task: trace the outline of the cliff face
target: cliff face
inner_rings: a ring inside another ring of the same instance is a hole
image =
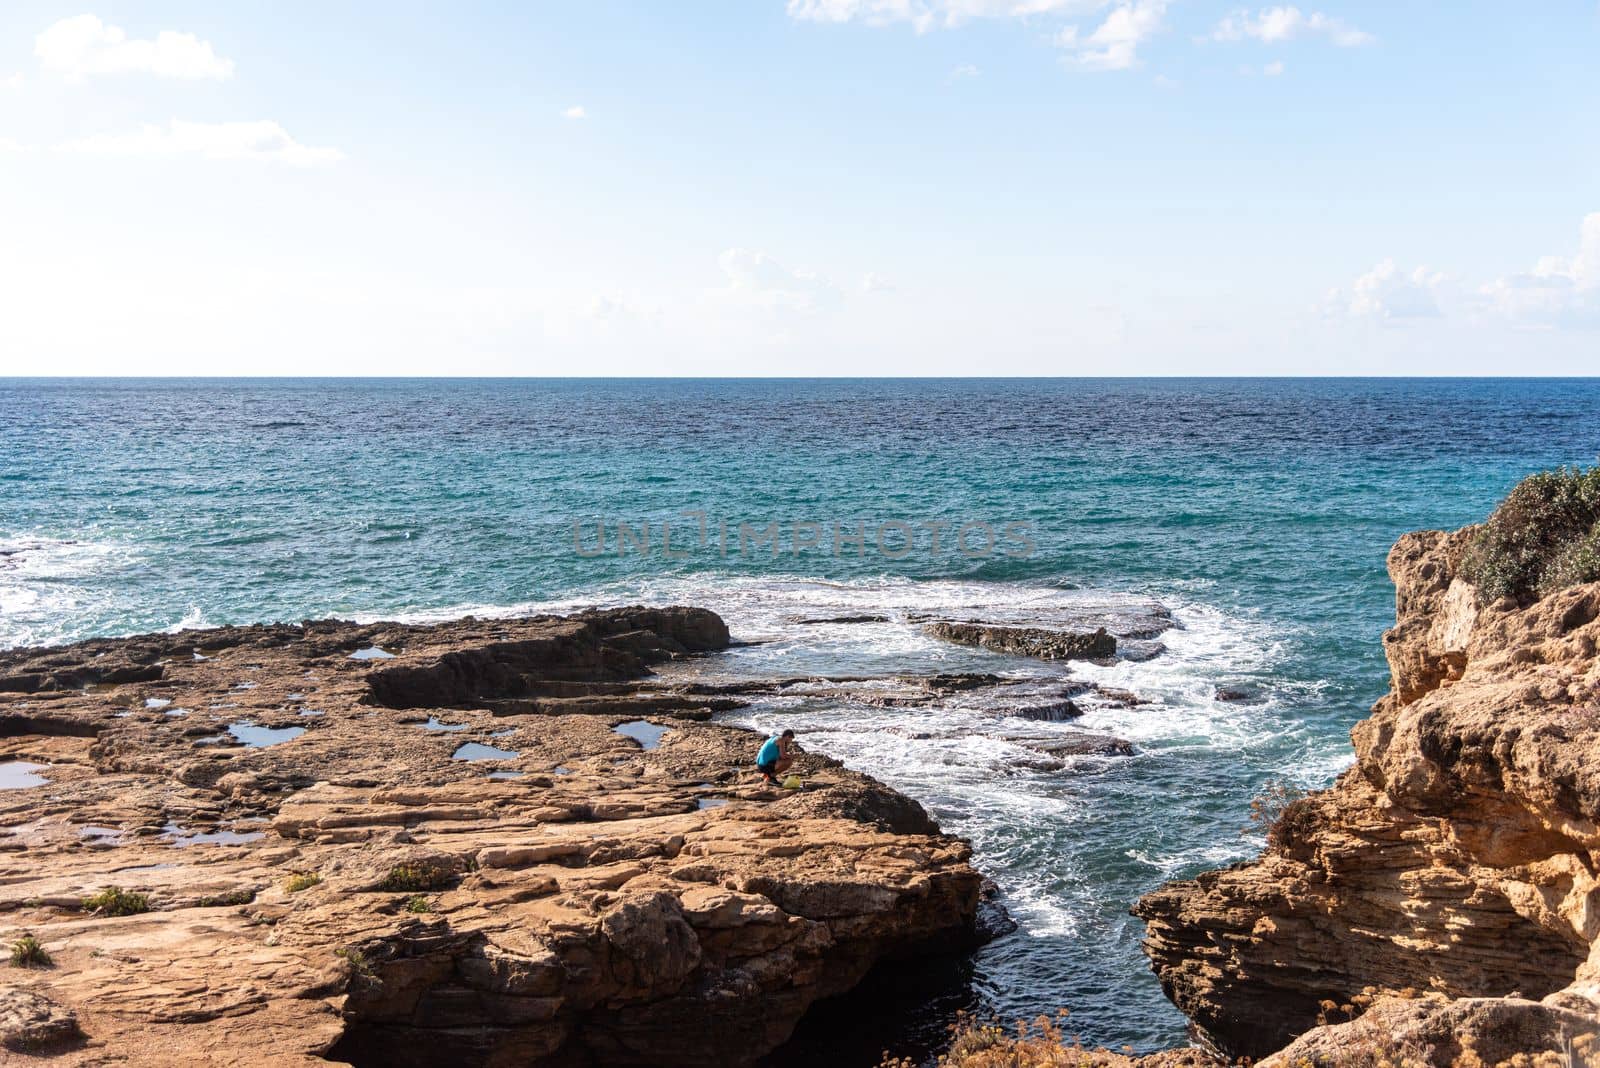
[[[814,1000],[850,989],[878,959],[961,944],[972,935],[980,884],[964,842],[942,835],[918,804],[823,757],[801,756],[804,791],[765,791],[750,772],[753,735],[701,722],[721,699],[648,678],[649,663],[725,647],[728,631],[714,614],[696,609],[627,609],[570,617],[403,626],[326,622],[199,631],[0,653],[0,940],[31,934],[51,961],[0,973],[0,1048],[49,1055],[52,1064],[211,1065],[741,1065],[782,1043]],[[107,886],[122,896],[85,902]]]
[[[1570,587],[1527,606],[1505,599],[1479,608],[1477,591],[1457,573],[1473,529],[1408,535],[1394,547],[1387,563],[1396,588],[1396,624],[1384,637],[1392,688],[1352,732],[1358,761],[1331,789],[1288,804],[1259,860],[1158,889],[1134,909],[1148,923],[1145,949],[1168,995],[1212,1041],[1229,1053],[1262,1058],[1301,1036],[1280,1058],[1344,1058],[1376,1044],[1442,1065],[1471,1052],[1491,1063],[1521,1051],[1558,1050],[1600,1027],[1600,730],[1600,583]]]

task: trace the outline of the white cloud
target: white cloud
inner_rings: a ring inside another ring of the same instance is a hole
[[[865,293],[893,293],[895,288],[881,273],[869,272],[862,276],[860,284],[861,291]]]
[[[177,79],[226,79],[233,74],[234,62],[217,56],[211,44],[189,33],[162,31],[152,40],[128,39],[123,29],[103,23],[97,16],[86,14],[57,21],[36,37],[35,53],[42,67],[74,80],[94,75],[145,73]]]
[[[580,105],[576,105],[566,108],[562,113],[563,117],[570,120],[581,120],[587,117],[586,109]]]
[[[971,20],[987,18],[1080,17],[1111,8],[1099,26],[1085,35],[1075,24],[1056,33],[1054,42],[1068,52],[1067,62],[1083,70],[1123,70],[1138,65],[1137,48],[1160,28],[1170,0],[787,0],[786,11],[794,20],[837,24],[859,22],[870,26],[909,25],[919,33],[958,26]],[[954,69],[949,80],[978,76],[978,68],[967,63]]]
[[[971,19],[986,18],[1017,18],[1053,14],[1076,14],[1095,10],[1104,5],[1104,0],[787,0],[786,11],[794,20],[837,24],[858,21],[875,27],[902,23],[909,24],[919,33],[942,27],[953,27]]]
[[[1323,36],[1339,47],[1354,47],[1372,43],[1375,39],[1372,35],[1351,26],[1338,19],[1316,11],[1308,15],[1293,6],[1262,8],[1254,17],[1242,9],[1224,18],[1212,31],[1211,38],[1218,41],[1239,41],[1249,37],[1265,43],[1275,43],[1307,36]]]
[[[59,151],[107,155],[193,155],[211,159],[250,159],[273,160],[296,166],[306,166],[334,162],[344,158],[338,149],[302,145],[289,135],[279,123],[268,120],[212,123],[192,122],[173,119],[165,126],[146,124],[135,133],[96,135],[57,145]]]
[[[1402,272],[1392,259],[1386,259],[1354,282],[1348,295],[1339,290],[1332,291],[1327,300],[1330,314],[1386,321],[1439,317],[1438,290],[1444,280],[1443,275],[1420,266],[1409,273]]]
[[[19,89],[25,83],[25,76],[20,72],[16,72],[9,76],[0,80],[0,88],[9,89]]]
[[[1482,287],[1479,292],[1487,301],[1490,309],[1519,325],[1541,327],[1571,325],[1600,326],[1600,212],[1588,214],[1581,224],[1578,253],[1571,257],[1547,256],[1540,260],[1531,271],[1502,277]]]
[[[830,281],[816,273],[805,269],[791,270],[761,251],[730,247],[719,256],[719,263],[728,283],[723,293],[762,307],[811,311],[839,296],[838,289]]]
[[[1267,63],[1263,68],[1262,72],[1264,76],[1273,77],[1279,76],[1283,74],[1286,66],[1282,60]]]
[[[1131,0],[1118,4],[1095,30],[1086,37],[1080,35],[1076,26],[1069,27],[1058,34],[1056,43],[1068,51],[1068,62],[1084,70],[1126,70],[1138,64],[1137,50],[1142,43],[1161,29],[1168,0]]]
[[[631,296],[613,293],[597,293],[591,295],[578,306],[578,314],[583,319],[610,327],[640,325],[660,325],[663,320],[662,312],[656,307]]]
[[[33,151],[32,146],[26,145],[5,137],[0,137],[0,153],[25,153]]]

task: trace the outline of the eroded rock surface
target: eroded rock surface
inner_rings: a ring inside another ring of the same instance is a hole
[[[1143,898],[1135,910],[1148,924],[1145,948],[1169,996],[1213,1040],[1230,1053],[1261,1057],[1304,1035],[1271,1063],[1365,1063],[1351,1058],[1376,1050],[1445,1065],[1470,1046],[1490,1064],[1515,1052],[1560,1051],[1600,1023],[1600,657],[1600,583],[1571,587],[1528,606],[1505,600],[1479,608],[1476,591],[1456,574],[1471,528],[1451,534],[1430,531],[1401,538],[1388,559],[1396,590],[1396,626],[1384,636],[1393,687],[1353,733],[1358,762],[1331,789],[1288,804],[1258,861],[1167,886]],[[1353,1015],[1356,1021],[1317,1028],[1319,1017]]]
[[[42,763],[44,785],[0,790],[0,938],[33,933],[53,960],[51,967],[7,970],[5,1002],[53,1024],[54,1063],[156,1065],[510,1065],[745,1064],[781,1043],[814,1000],[847,990],[880,958],[960,945],[971,937],[981,884],[962,841],[942,835],[918,804],[821,756],[801,757],[804,792],[768,792],[748,770],[755,741],[748,733],[701,722],[719,697],[642,678],[651,663],[722,648],[728,631],[712,613],[691,609],[627,609],[574,616],[413,626],[324,622],[197,631],[0,653],[0,760]],[[82,899],[110,886],[149,911],[85,910]]]
[[[1116,656],[1118,640],[1103,627],[1084,632],[980,623],[941,621],[924,624],[924,630],[931,636],[958,644],[981,647],[992,651],[1051,660],[1100,660]]]

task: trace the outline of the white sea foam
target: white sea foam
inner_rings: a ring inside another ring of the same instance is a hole
[[[212,625],[201,608],[191,604],[180,619],[166,629],[166,633],[176,633],[187,630],[204,629]],[[196,660],[205,659],[196,653]]]
[[[360,621],[436,622],[468,615],[495,618],[630,604],[695,604],[721,613],[740,645],[718,657],[662,668],[670,676],[716,678],[895,676],[957,671],[991,672],[1032,683],[1009,691],[972,690],[918,706],[884,705],[879,699],[898,687],[891,681],[825,687],[768,698],[718,718],[764,731],[793,726],[808,747],[877,777],[928,804],[948,830],[972,839],[979,864],[997,878],[1024,933],[1037,937],[1072,936],[1104,914],[1103,865],[1114,855],[1140,886],[1250,854],[1257,843],[1237,832],[1246,819],[1246,797],[1236,798],[1235,823],[1167,837],[1157,833],[1100,847],[1099,837],[1145,821],[1154,799],[1141,784],[1163,782],[1161,769],[1187,761],[1191,774],[1267,761],[1260,754],[1292,754],[1291,762],[1273,773],[1298,785],[1323,785],[1350,759],[1341,738],[1321,739],[1302,720],[1317,684],[1284,684],[1277,673],[1298,634],[1276,621],[1222,610],[1207,601],[1210,583],[1174,583],[1161,598],[1176,624],[1158,636],[1166,651],[1150,660],[1102,665],[1037,661],[947,643],[924,633],[923,619],[941,617],[1079,629],[1102,625],[1121,630],[1160,618],[1152,597],[1133,593],[971,581],[918,581],[890,576],[842,582],[807,576],[698,574],[635,579],[592,588],[574,596],[507,604],[474,603],[358,615]],[[1090,692],[1076,699],[1084,714],[1071,722],[1038,721],[1005,714],[1021,704],[1057,697],[1069,680],[1135,692],[1145,703],[1123,708]],[[1053,757],[1049,745],[1087,731],[1131,740],[1139,752],[1135,757]],[[1128,797],[1140,811],[1107,815],[1108,797]],[[882,623],[813,622],[843,616],[884,616]],[[1218,686],[1247,690],[1248,701],[1219,700]],[[1097,786],[1099,776],[1126,779],[1120,794]]]
[[[57,643],[78,636],[70,630],[77,619],[112,607],[112,595],[94,586],[96,580],[129,568],[139,559],[134,547],[111,541],[70,539],[22,534],[0,536],[0,648]]]

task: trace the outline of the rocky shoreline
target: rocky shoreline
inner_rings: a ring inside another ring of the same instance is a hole
[[[782,1044],[811,1004],[850,989],[879,961],[973,945],[982,882],[962,841],[943,835],[917,803],[820,755],[802,756],[803,792],[769,792],[748,772],[752,735],[702,721],[731,696],[660,686],[649,665],[726,647],[727,627],[704,609],[671,608],[417,626],[327,621],[151,635],[0,655],[0,933],[9,944],[28,936],[39,955],[0,983],[0,1038],[11,1051],[71,1064],[641,1065],[746,1064]]]
[[[61,1065],[744,1065],[782,1048],[811,1006],[851,990],[880,963],[972,948],[983,936],[982,884],[965,841],[943,834],[918,803],[821,755],[801,756],[802,792],[766,790],[749,770],[752,734],[706,720],[760,696],[803,696],[916,709],[980,691],[1009,719],[1070,720],[1088,703],[1131,708],[1141,697],[1071,678],[962,673],[893,677],[709,680],[651,669],[730,647],[724,622],[705,609],[675,607],[419,626],[325,621],[183,632],[0,653],[0,936],[21,958],[0,980],[0,1047]],[[1159,888],[1137,902],[1148,957],[1165,991],[1215,1052],[1271,1065],[1491,1065],[1544,1052],[1563,1065],[1595,1063],[1600,1006],[1600,696],[1600,582],[1576,583],[1535,596],[1486,598],[1464,564],[1481,529],[1407,535],[1389,555],[1397,622],[1384,638],[1392,689],[1353,731],[1357,762],[1328,790],[1269,803],[1268,849],[1256,860]],[[969,620],[916,620],[939,639],[1050,660],[1157,656],[1168,619],[1155,612],[1146,628],[1076,632]],[[1134,1058],[979,1030],[956,1040],[950,1067],[1213,1064],[1198,1048]],[[1046,769],[1080,756],[1128,756],[1127,741],[1073,730],[1047,739],[1008,728]],[[806,621],[874,625],[879,616]]]
[[[1267,851],[1255,861],[1163,887],[1141,900],[1134,911],[1147,921],[1146,951],[1168,995],[1218,1049],[1273,1065],[1342,1064],[1489,1065],[1542,1053],[1565,1065],[1594,1064],[1600,1054],[1600,762],[1600,582],[1578,583],[1538,596],[1484,598],[1463,563],[1482,528],[1411,534],[1397,542],[1387,561],[1396,590],[1396,625],[1384,635],[1392,687],[1353,732],[1357,761],[1330,790],[1287,801],[1273,823]]]

